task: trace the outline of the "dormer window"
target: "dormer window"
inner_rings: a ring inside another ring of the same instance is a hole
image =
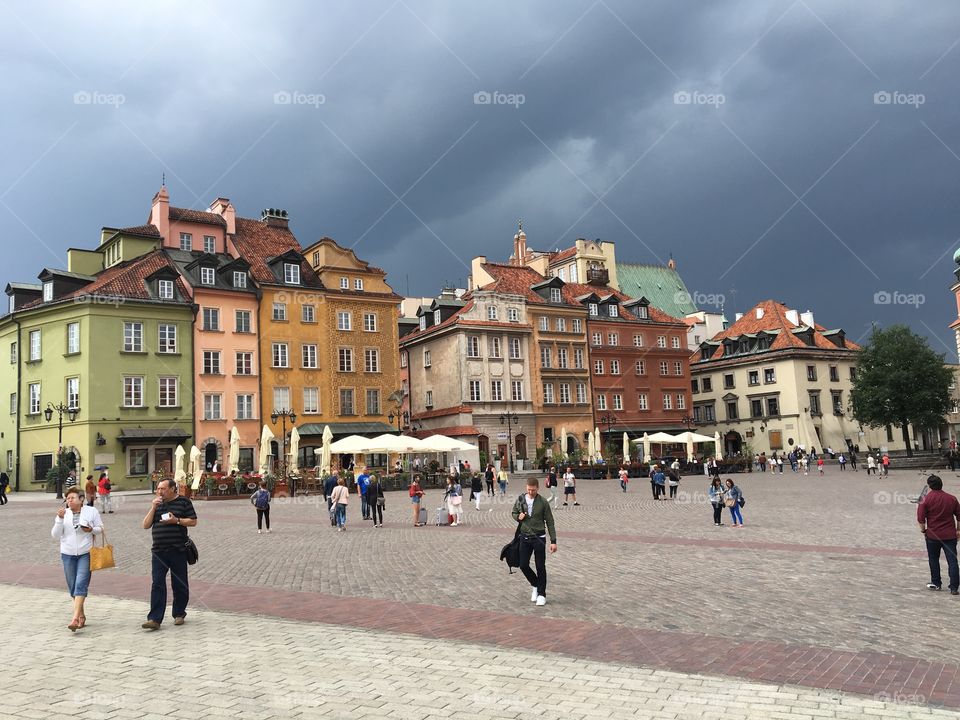
[[[215,285],[215,269],[211,267],[202,267],[200,276],[201,284],[206,285]]]
[[[598,303],[589,303],[588,306],[590,316],[594,317],[598,316]]]
[[[640,319],[649,319],[648,307],[644,305],[638,305],[637,308],[637,317]]]
[[[216,242],[214,236],[204,236],[204,252],[212,254],[216,252]]]
[[[284,282],[287,284],[296,285],[300,285],[300,269],[299,265],[292,263],[284,263]]]
[[[608,313],[609,317],[618,317],[619,315],[618,306],[615,304],[610,304],[608,307]]]
[[[558,288],[550,288],[550,301],[554,303],[561,303],[561,290]]]
[[[180,233],[180,250],[188,252],[192,251],[192,235],[189,233]]]
[[[164,280],[162,279],[158,281],[158,298],[165,300],[172,300],[174,296],[174,282],[171,280]]]
[[[493,305],[487,307],[487,319],[491,321],[495,321],[498,319],[497,312],[497,307]]]
[[[354,289],[357,291],[363,291],[363,280],[357,277],[354,281]]]
[[[349,289],[349,282],[348,278],[344,277],[340,277],[340,289],[345,290]]]
[[[427,321],[426,316],[421,316],[419,320],[419,329],[421,330],[425,330],[427,326],[426,327],[426,323]]]
[[[434,313],[434,324],[436,325],[440,324],[441,320],[441,314],[440,310],[435,310]]]
[[[236,288],[247,288],[247,277],[246,273],[238,271],[233,271],[233,286]]]
[[[48,281],[43,283],[43,302],[51,302],[53,299],[53,282]]]

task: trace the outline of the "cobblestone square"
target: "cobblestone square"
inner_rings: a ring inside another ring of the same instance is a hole
[[[273,533],[257,535],[254,512],[247,501],[197,501],[199,564],[191,568],[191,599],[187,624],[150,634],[140,629],[149,596],[149,533],[139,528],[150,496],[117,495],[117,512],[104,518],[119,567],[94,574],[87,609],[89,626],[73,636],[65,627],[70,613],[57,548],[48,534],[56,505],[52,497],[16,495],[0,511],[0,540],[9,553],[0,571],[1,626],[16,679],[0,716],[157,717],[521,717],[534,708],[541,717],[953,717],[960,706],[960,633],[954,620],[960,599],[928,591],[926,557],[912,502],[926,476],[905,470],[883,479],[833,468],[825,476],[750,474],[734,476],[747,498],[743,529],[713,526],[704,477],[684,477],[677,500],[654,502],[646,479],[633,479],[624,495],[615,480],[581,481],[578,506],[556,508],[559,552],[548,559],[548,605],[534,608],[522,575],[509,575],[497,555],[514,531],[508,508],[523,484],[515,479],[505,500],[482,498],[480,512],[469,504],[461,527],[413,527],[405,494],[388,495],[384,529],[360,520],[359,505],[350,506],[347,533],[334,533],[316,496],[273,503]],[[162,706],[155,670],[172,669],[188,703],[178,707]],[[942,471],[946,491],[960,493],[960,476]],[[426,505],[432,515],[443,493],[428,489]],[[74,684],[67,677],[84,673],[104,682]],[[89,652],[98,662],[69,669]]]

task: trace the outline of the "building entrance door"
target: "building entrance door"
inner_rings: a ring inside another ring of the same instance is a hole
[[[504,444],[498,444],[497,449],[497,456],[501,461],[501,465],[503,466],[506,464],[508,467],[507,450],[508,445]]]

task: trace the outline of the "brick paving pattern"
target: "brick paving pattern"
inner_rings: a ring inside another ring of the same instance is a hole
[[[483,503],[481,512],[465,509],[466,525],[460,528],[408,527],[409,505],[400,494],[388,497],[387,528],[375,529],[358,520],[359,507],[351,507],[348,533],[332,533],[314,497],[274,506],[274,534],[257,536],[252,508],[245,501],[197,502],[201,524],[192,532],[202,551],[201,563],[192,570],[193,606],[407,633],[487,644],[497,652],[523,647],[616,664],[767,681],[960,708],[960,633],[949,619],[959,599],[926,590],[926,561],[909,498],[917,495],[924,479],[919,473],[893,473],[888,480],[835,471],[826,477],[747,475],[735,477],[747,496],[746,529],[714,528],[702,478],[685,478],[678,502],[653,503],[646,481],[634,480],[625,495],[614,480],[581,483],[581,507],[557,508],[560,552],[549,560],[549,605],[534,609],[522,577],[508,575],[496,559],[512,528],[508,502]],[[15,498],[0,513],[0,542],[17,549],[15,562],[0,566],[0,582],[61,589],[63,583],[55,544],[48,537],[54,501]],[[148,584],[149,533],[138,528],[149,497],[125,496],[117,513],[106,518],[120,568],[95,576],[91,593],[145,600]],[[960,477],[943,472],[947,491],[960,492]],[[428,508],[439,504],[440,491],[428,491]]]

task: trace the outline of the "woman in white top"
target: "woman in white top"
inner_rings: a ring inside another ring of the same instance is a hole
[[[93,536],[103,533],[101,516],[96,508],[84,505],[84,497],[79,488],[74,486],[69,488],[66,493],[66,501],[57,513],[51,533],[52,537],[60,542],[60,549],[68,590],[73,601],[73,618],[67,627],[74,632],[85,625],[84,602],[87,595],[91,573],[90,566],[90,551],[93,544]]]
[[[346,528],[346,513],[349,500],[349,492],[343,477],[337,479],[338,484],[334,487],[331,493],[331,504],[334,509],[334,514],[338,532],[343,532]]]

